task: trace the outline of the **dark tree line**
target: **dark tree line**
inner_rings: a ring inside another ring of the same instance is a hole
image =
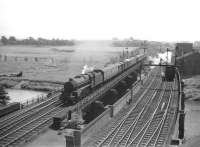
[[[7,38],[4,36],[2,36],[1,39],[2,44],[5,45],[39,45],[37,46],[42,45],[47,45],[56,46],[67,45],[71,46],[74,45],[74,41],[72,40],[56,39],[48,39],[40,38],[34,39],[33,37],[29,37],[24,39],[17,39],[16,37],[12,36],[11,36],[8,38]]]
[[[113,38],[112,43],[113,46],[120,47],[137,47],[143,45],[144,41],[142,40],[136,40],[131,37],[128,39],[120,40],[116,38]]]

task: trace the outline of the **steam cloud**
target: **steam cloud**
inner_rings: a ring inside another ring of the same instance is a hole
[[[84,65],[83,69],[81,73],[81,74],[85,74],[86,73],[94,70],[94,67],[90,67],[86,64],[87,65]]]
[[[162,59],[163,63],[164,62],[170,63],[171,62],[172,52],[168,52],[168,61],[167,58],[167,52],[163,53],[157,53],[159,54],[155,57],[151,57],[150,55],[149,60],[153,62],[153,64],[159,64],[160,63],[160,59]]]

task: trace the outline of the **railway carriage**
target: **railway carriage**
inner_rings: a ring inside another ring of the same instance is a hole
[[[130,58],[130,59],[129,63],[130,61],[130,66],[133,66],[136,62],[136,58],[138,57],[134,57]]]
[[[20,103],[18,102],[14,102],[9,104],[5,106],[4,105],[1,109],[0,107],[0,117],[4,116],[15,111],[20,110]]]
[[[124,63],[123,62],[119,62],[118,65],[118,73],[122,73],[125,69]]]
[[[104,82],[104,72],[103,71],[99,69],[95,69],[92,73],[95,75],[94,82],[95,83],[93,87],[94,87],[98,86]]]
[[[106,81],[110,79],[116,75],[118,74],[118,64],[115,64],[111,65],[101,70],[104,72],[104,80]]]
[[[129,63],[130,59],[125,59],[124,62],[125,68],[126,70],[129,66]]]

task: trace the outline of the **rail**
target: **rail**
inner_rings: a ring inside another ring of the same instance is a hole
[[[156,93],[155,92],[155,91],[150,92],[152,93],[148,93],[148,95],[145,95],[147,93],[145,93],[142,94],[138,100],[138,101],[134,107],[132,107],[132,108],[115,127],[108,135],[104,138],[103,139],[97,146],[109,146],[113,145],[117,139],[114,140],[114,138],[120,138],[119,136],[122,134],[127,134],[124,132],[130,128],[138,121],[143,113],[143,112],[145,109],[146,111],[145,106],[151,102]],[[157,85],[155,81],[154,84],[155,87]],[[146,89],[146,92],[149,90],[147,89]],[[145,96],[144,98],[144,94]],[[150,85],[149,86],[150,88]]]
[[[86,131],[87,130],[90,128],[105,115],[109,113],[110,115],[110,111],[111,111],[109,107],[108,109],[107,109],[101,114],[90,123],[83,129],[81,133],[84,134]],[[129,92],[125,94],[122,98],[119,99],[121,100],[119,100],[115,103],[113,107],[116,107],[114,106],[118,105],[119,102],[120,104],[122,100],[127,99],[127,97],[129,97],[131,93],[130,90]],[[134,83],[132,87],[133,89],[138,85],[140,81],[138,81]]]
[[[55,100],[46,105],[39,108],[40,109],[36,109],[33,111],[29,111],[31,112],[24,114],[26,115],[19,116],[16,118],[12,120],[11,120],[5,124],[3,125],[1,125],[0,130],[1,130],[0,135],[0,141],[2,138],[2,136],[9,132],[9,133],[13,133],[14,132],[13,129],[15,130],[16,129],[20,126],[21,126],[25,123],[30,121],[32,119],[36,117],[38,117],[36,116],[42,113],[44,113],[49,110],[48,109],[52,108],[52,110],[55,106],[54,105],[58,103],[58,100]]]
[[[143,126],[140,130],[137,135],[136,134],[132,140],[128,145],[128,146],[132,146],[134,144],[136,146],[140,146],[140,144],[145,145],[151,137],[151,134],[155,132],[156,131],[152,129],[154,128],[155,130],[155,127],[160,126],[159,125],[159,119],[162,119],[162,115],[158,114],[160,113],[160,108],[164,100],[164,97],[165,91],[163,91],[157,96],[159,96],[158,103],[157,102],[155,106],[155,110],[153,110],[153,112],[150,118]],[[162,85],[165,86],[167,85]],[[156,126],[155,125],[156,123]],[[128,144],[128,141],[127,142]]]
[[[45,103],[49,103],[49,101],[53,100],[57,97],[60,96],[60,93],[54,93],[56,94],[52,96],[48,99],[47,99],[44,101],[35,105],[33,105],[33,106],[26,109],[23,109],[19,111],[17,111],[13,113],[12,113],[9,115],[2,118],[1,118],[0,122],[0,126],[3,126],[1,125],[6,124],[12,120],[14,120],[20,116],[25,114],[26,113],[31,112],[29,111],[34,111],[35,109],[39,109],[38,108],[43,106],[47,104]]]

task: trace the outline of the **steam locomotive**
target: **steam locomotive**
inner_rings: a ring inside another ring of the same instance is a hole
[[[162,81],[169,81],[169,82],[174,80],[175,74],[175,67],[170,65],[165,65],[167,66],[162,67],[162,73],[161,71]]]
[[[112,79],[116,76],[120,74],[145,58],[145,56],[146,55],[143,54],[132,57],[128,59],[126,59],[122,62],[110,65],[102,69],[96,69],[90,72],[84,73],[86,74],[81,74],[69,79],[64,85],[64,88],[61,95],[60,99],[65,105],[69,105],[77,103],[79,101],[85,97],[90,93],[101,86],[106,82],[107,82]]]

